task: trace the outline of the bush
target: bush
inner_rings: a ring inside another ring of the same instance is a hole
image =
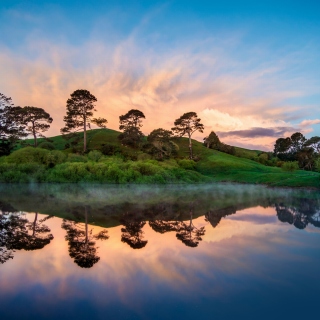
[[[84,156],[76,154],[69,154],[67,160],[69,162],[87,162],[87,158]]]
[[[291,172],[295,171],[299,169],[299,166],[297,161],[293,161],[295,162],[287,162],[283,163],[281,167],[283,171]]]
[[[45,142],[41,142],[38,146],[38,148],[40,148],[50,150],[55,150],[55,148],[54,144],[50,142],[44,141]]]
[[[186,170],[194,170],[196,166],[196,165],[195,161],[191,160],[183,159],[184,160],[179,160],[178,163],[180,167]]]
[[[101,152],[105,155],[114,155],[118,153],[121,153],[121,149],[118,145],[112,144],[103,144],[101,148]]]
[[[88,155],[88,159],[92,161],[97,162],[101,159],[102,155],[102,153],[101,152],[97,150],[92,150],[94,151],[90,151]]]
[[[50,168],[54,167],[55,165],[63,163],[66,160],[67,156],[63,152],[56,150],[54,150],[47,154],[46,161],[46,165]]]
[[[27,163],[31,163],[46,164],[47,155],[49,154],[49,151],[44,149],[31,147],[25,147],[14,152],[6,158],[6,162],[11,163],[20,164]]]

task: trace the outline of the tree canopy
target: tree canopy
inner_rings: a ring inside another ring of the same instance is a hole
[[[42,132],[44,132],[48,130],[53,120],[50,115],[50,114],[45,111],[44,109],[31,106],[26,106],[21,110],[23,114],[24,120],[25,125],[26,123],[26,131],[34,136],[34,146],[37,147],[37,137],[38,135],[43,137]]]
[[[172,131],[167,130],[160,128],[152,131],[148,136],[147,140],[149,143],[150,148],[149,149],[149,153],[156,155],[157,159],[161,160],[166,157],[168,158],[173,152],[177,151],[179,147],[172,141],[172,137],[173,137]]]
[[[79,89],[73,92],[67,102],[66,109],[67,107],[67,113],[65,117],[64,116],[65,127],[61,129],[61,133],[66,134],[74,132],[79,128],[83,128],[83,151],[85,152],[87,148],[87,136],[86,132],[91,123],[94,123],[100,127],[105,127],[107,120],[103,118],[93,118],[93,111],[97,111],[95,108],[95,103],[97,100],[95,96],[91,94],[88,90]]]
[[[144,136],[140,129],[142,126],[142,119],[146,117],[145,116],[140,110],[132,109],[125,114],[126,115],[121,115],[119,118],[120,126],[119,124],[119,129],[124,131],[118,137],[122,144],[130,146],[135,147],[139,146]]]
[[[200,122],[201,120],[197,115],[195,112],[187,112],[189,113],[184,113],[181,117],[175,120],[173,129],[172,130],[177,136],[181,137],[187,135],[189,139],[189,155],[190,159],[193,159],[192,144],[191,136],[195,131],[203,132],[204,128],[204,125]]]

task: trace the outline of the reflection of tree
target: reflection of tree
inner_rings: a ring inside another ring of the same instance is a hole
[[[0,218],[0,263],[4,263],[9,259],[13,259],[13,252],[16,250],[36,250],[41,249],[45,246],[50,243],[54,236],[50,232],[51,230],[42,223],[52,217],[50,216],[46,217],[43,219],[38,220],[38,213],[35,213],[35,218],[31,222],[16,212],[14,213],[6,212],[2,211]]]
[[[157,220],[153,220],[155,221],[150,221],[149,224],[154,231],[158,232],[163,234],[164,233],[172,231],[178,231],[180,228],[181,222],[179,221],[171,221]]]
[[[197,247],[199,243],[202,240],[201,235],[202,237],[205,233],[205,229],[204,227],[196,228],[193,223],[192,220],[192,211],[190,211],[190,216],[189,225],[184,222],[180,223],[180,228],[175,236],[187,246],[192,247]]]
[[[281,222],[285,222],[293,225],[299,229],[304,229],[310,223],[316,227],[320,228],[320,205],[316,200],[308,199],[301,198],[292,205],[286,205],[282,203],[276,203],[275,205],[278,218]]]
[[[143,240],[143,233],[142,229],[146,223],[145,221],[142,221],[132,215],[128,214],[126,214],[122,216],[121,222],[125,228],[121,228],[122,235],[121,236],[121,241],[127,243],[131,248],[136,249],[140,249],[146,246],[146,245],[148,241],[147,240]]]
[[[190,209],[190,219],[188,224],[183,221],[179,221],[173,220],[175,221],[157,220],[149,221],[149,224],[153,230],[162,234],[168,232],[173,231],[177,232],[176,237],[180,240],[186,245],[192,247],[197,247],[199,243],[202,239],[201,236],[205,235],[205,227],[197,228],[195,227],[192,221],[193,212]]]
[[[93,230],[88,230],[88,207],[85,206],[84,210],[85,212],[85,224],[77,222],[64,219],[62,224],[62,228],[66,230],[67,234],[65,238],[68,242],[69,248],[69,254],[71,258],[73,258],[75,263],[79,266],[83,268],[90,268],[101,259],[97,255],[97,249],[93,240],[106,240],[110,237],[107,234],[107,230],[104,230],[93,236]]]

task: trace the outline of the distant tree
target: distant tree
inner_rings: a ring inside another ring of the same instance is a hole
[[[291,140],[291,144],[290,148],[291,153],[295,154],[302,150],[304,147],[305,143],[307,140],[304,136],[304,135],[299,132],[295,132],[297,133],[292,134],[290,138]]]
[[[126,115],[122,115],[118,118],[120,122],[119,129],[124,131],[118,137],[122,144],[127,145],[134,147],[138,146],[141,142],[144,135],[143,134],[140,129],[142,126],[142,121],[145,117],[145,115],[140,110],[132,109],[125,114]]]
[[[37,147],[37,136],[43,137],[42,132],[44,132],[48,130],[53,120],[50,115],[50,114],[45,111],[44,109],[31,106],[26,106],[21,110],[23,114],[24,120],[25,125],[26,123],[26,131],[34,136],[34,146]]]
[[[212,132],[208,136],[204,138],[204,143],[207,148],[216,149],[218,148],[221,143],[219,138],[214,131],[210,131]]]
[[[142,119],[145,119],[145,115],[140,110],[132,109],[125,114],[126,115],[122,115],[118,118],[120,119],[120,124],[119,129],[121,130],[125,130],[133,127],[138,128],[142,127]]]
[[[165,157],[170,157],[172,153],[178,149],[178,147],[172,140],[172,131],[167,130],[160,128],[152,131],[149,135],[147,139],[147,140],[152,147],[151,148],[150,152],[156,154],[158,159],[162,160]]]
[[[305,146],[308,147],[312,147],[316,153],[320,154],[320,137],[316,136],[315,136],[313,137],[312,137],[308,140],[305,142]]]
[[[303,169],[308,170],[312,170],[315,168],[316,160],[314,149],[310,147],[305,147],[296,154],[296,157],[300,168]]]
[[[193,159],[192,142],[191,137],[193,133],[197,131],[202,132],[203,132],[204,128],[204,125],[200,123],[201,119],[199,118],[195,112],[187,112],[189,113],[184,113],[181,117],[175,120],[173,129],[172,130],[176,135],[181,137],[187,135],[189,139],[189,155],[190,159]]]
[[[90,268],[101,259],[97,255],[97,249],[94,244],[96,244],[94,240],[106,240],[110,237],[107,234],[107,230],[103,230],[97,234],[93,235],[93,231],[88,229],[88,209],[90,209],[86,206],[84,207],[85,219],[85,224],[74,221],[64,219],[62,224],[62,228],[66,230],[67,234],[65,238],[68,242],[69,250],[69,254],[71,258],[73,258],[75,263],[82,268]]]
[[[95,102],[97,101],[96,97],[86,90],[76,90],[71,94],[71,98],[67,99],[67,113],[65,117],[64,116],[65,127],[61,129],[61,134],[68,134],[73,133],[79,130],[83,129],[83,151],[86,152],[87,146],[87,127],[90,127],[90,123],[94,123],[100,127],[105,127],[107,120],[103,118],[92,118],[93,114],[93,111],[95,111]]]
[[[140,129],[135,127],[132,127],[125,130],[125,131],[118,136],[118,138],[121,142],[124,145],[134,147],[134,148],[139,146],[144,136]]]
[[[280,160],[289,161],[295,160],[295,158],[291,151],[291,148],[292,142],[290,137],[286,137],[288,138],[281,138],[277,139],[275,144],[274,147],[274,155],[278,157]]]
[[[308,140],[299,132],[297,132],[293,134],[292,133],[291,137],[277,139],[274,148],[274,155],[278,157],[281,161],[293,161],[297,160],[300,168],[307,170],[314,170],[316,167],[317,158],[319,157],[320,145],[320,137],[313,137]]]

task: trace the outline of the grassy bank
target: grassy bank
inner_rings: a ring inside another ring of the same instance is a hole
[[[269,167],[248,159],[231,155],[214,150],[206,148],[199,141],[193,141],[193,146],[196,162],[187,160],[188,152],[188,141],[184,137],[175,141],[179,147],[177,154],[172,159],[163,161],[152,160],[150,155],[140,150],[122,146],[117,139],[119,133],[113,129],[91,130],[88,135],[88,149],[92,151],[86,155],[80,155],[75,153],[79,147],[65,149],[65,140],[60,136],[51,138],[51,143],[55,150],[28,147],[22,148],[18,145],[17,150],[9,156],[0,158],[0,182],[8,183],[45,182],[63,183],[70,182],[76,183],[87,182],[124,184],[129,183],[136,183],[140,184],[149,183],[167,184],[172,183],[199,183],[223,181],[256,184],[265,184],[271,186],[298,187],[305,187],[320,188],[320,174],[316,172],[311,172],[299,170],[292,172],[286,172],[276,167]],[[247,150],[246,154],[257,154],[258,151]],[[104,151],[103,155],[95,150]],[[26,142],[32,143],[32,139]]]

